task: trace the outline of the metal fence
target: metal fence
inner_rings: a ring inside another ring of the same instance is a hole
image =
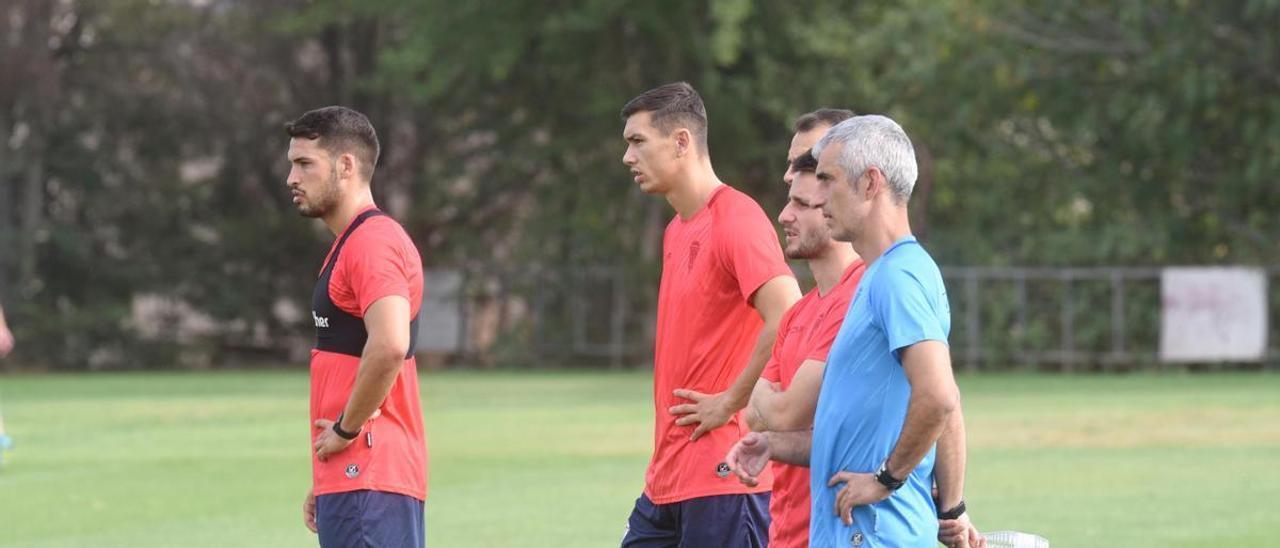
[[[1013,369],[1065,371],[1114,371],[1163,367],[1158,358],[1161,312],[1161,268],[1102,267],[1098,268],[1030,268],[952,267],[943,269],[952,309],[951,347],[954,362],[962,370]],[[456,300],[460,316],[459,352],[465,360],[500,361],[524,364],[607,363],[614,367],[645,365],[651,359],[657,279],[634,280],[623,268],[603,266],[534,268],[502,273],[467,272],[460,285],[466,297]],[[1268,269],[1269,351],[1265,363],[1272,368],[1280,364],[1280,283],[1280,268]]]
[[[432,350],[458,356],[461,361],[475,363],[510,363],[526,366],[606,363],[615,368],[638,365],[648,360],[652,348],[655,286],[628,286],[630,276],[624,268],[609,266],[590,266],[550,268],[534,265],[511,271],[449,271],[442,277],[462,279],[455,286],[460,296],[439,298],[446,305],[426,312],[455,318],[442,324],[456,324]],[[429,272],[427,294],[432,292]]]
[[[1126,369],[1160,367],[1158,356],[1161,306],[1161,268],[1106,267],[1094,268],[984,268],[963,267],[943,269],[952,305],[953,328],[951,338],[954,360],[966,370],[1009,366],[1033,369],[1054,368],[1062,371]],[[1280,293],[1273,279],[1280,275],[1280,268],[1270,268],[1268,288],[1269,334],[1270,347],[1264,363],[1274,366],[1280,357],[1280,334],[1275,320],[1280,309]]]

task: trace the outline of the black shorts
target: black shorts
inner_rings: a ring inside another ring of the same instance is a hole
[[[324,548],[423,548],[425,544],[424,503],[416,498],[400,494],[367,490],[320,495],[316,497],[316,517],[320,546]]]
[[[621,544],[622,548],[699,548],[703,547],[746,548],[761,548],[767,545],[770,518],[769,509],[770,493],[709,496],[656,506],[646,495],[640,495],[629,518],[627,532]]]

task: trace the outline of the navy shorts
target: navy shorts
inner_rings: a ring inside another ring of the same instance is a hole
[[[325,548],[381,548],[385,547],[422,548],[425,544],[424,503],[416,498],[400,494],[367,490],[320,495],[316,497],[316,518],[320,547]]]
[[[628,529],[621,546],[625,548],[689,548],[712,547],[737,548],[761,548],[767,545],[770,516],[769,512],[770,492],[754,494],[721,495],[697,498],[670,504],[656,505],[644,493],[638,498],[628,521]]]

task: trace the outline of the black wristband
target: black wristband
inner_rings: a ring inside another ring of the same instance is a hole
[[[966,512],[966,507],[965,503],[962,499],[956,506],[944,512],[940,512],[937,517],[941,520],[956,520]]]
[[[887,488],[891,493],[901,488],[905,483],[905,479],[902,480],[892,477],[887,468],[887,459],[874,476],[876,480]]]
[[[341,428],[341,423],[344,417],[344,414],[340,414],[336,421],[333,423],[332,430],[340,437],[347,440],[353,440],[361,433],[359,428],[353,432],[349,432]]]

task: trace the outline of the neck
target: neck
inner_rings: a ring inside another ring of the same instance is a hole
[[[860,257],[869,265],[879,259],[894,243],[911,234],[906,206],[885,205],[881,210],[871,212],[872,217],[864,228],[868,228],[853,243],[853,247]]]
[[[709,160],[704,159],[683,173],[676,175],[679,181],[665,197],[682,219],[687,220],[695,215],[706,205],[711,195],[722,183],[715,174]]]
[[[820,296],[824,296],[839,283],[847,269],[858,257],[851,244],[844,242],[831,242],[826,251],[819,257],[808,260],[809,267],[815,279],[818,292]]]
[[[370,188],[366,187],[340,201],[339,206],[322,218],[325,224],[335,236],[339,236],[343,230],[347,227],[357,214],[368,207],[375,205]]]

